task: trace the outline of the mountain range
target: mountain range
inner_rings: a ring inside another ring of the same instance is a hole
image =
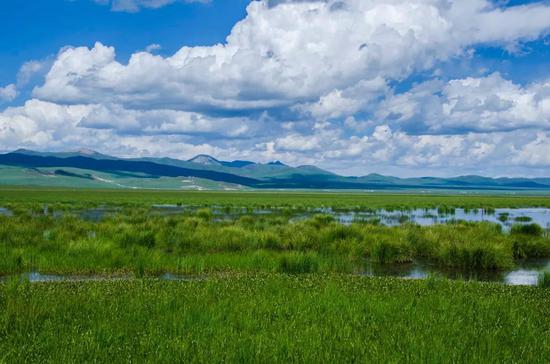
[[[493,178],[478,176],[463,176],[452,178],[423,177],[419,178],[401,178],[374,174],[358,177],[341,176],[310,165],[291,167],[279,161],[267,163],[258,163],[243,160],[229,161],[222,161],[207,155],[199,155],[189,160],[181,160],[169,158],[118,158],[85,149],[73,152],[49,153],[21,149],[0,155],[0,185],[29,185],[104,188],[203,189],[336,189],[377,190],[507,190],[511,191],[534,190],[550,190],[550,178]]]

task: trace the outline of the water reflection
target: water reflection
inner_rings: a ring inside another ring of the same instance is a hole
[[[159,279],[169,281],[190,281],[205,280],[206,278],[207,277],[201,276],[195,276],[181,275],[170,273],[165,273],[159,277]]]
[[[363,274],[367,276],[378,277],[398,277],[408,279],[424,279],[432,275],[442,276],[453,280],[476,281],[501,282],[510,285],[537,285],[541,272],[550,271],[550,260],[546,259],[537,259],[517,262],[515,267],[507,271],[484,271],[453,269],[440,267],[421,262],[417,262],[405,264],[397,264],[383,265],[367,261],[364,270]]]
[[[331,214],[340,222],[344,224],[349,224],[359,221],[368,221],[376,218],[381,224],[388,226],[396,226],[406,222],[410,222],[423,226],[429,226],[447,223],[454,221],[481,222],[489,222],[501,225],[505,230],[509,230],[513,224],[522,223],[535,223],[544,228],[550,228],[550,209],[546,208],[503,208],[488,212],[482,209],[465,210],[457,208],[450,211],[440,211],[436,209],[417,209],[402,211],[395,211],[381,210],[365,212],[360,211],[341,213],[325,210],[325,213]]]
[[[13,216],[13,215],[12,211],[6,208],[4,208],[0,207],[0,216],[5,216],[9,217]]]
[[[532,286],[537,285],[541,272],[550,271],[550,260],[528,260],[530,261],[519,262],[516,267],[508,271],[468,271],[457,269],[442,268],[420,262],[405,264],[382,265],[370,262],[366,262],[362,275],[372,277],[396,277],[406,279],[425,279],[432,275],[441,276],[450,279],[468,281],[500,282],[509,285],[519,285]],[[44,274],[37,272],[31,272],[16,276],[33,283],[64,282],[116,281],[137,279],[132,275],[117,276],[79,275],[62,275]],[[189,281],[206,280],[207,276],[197,276],[181,275],[170,273],[165,273],[157,277],[145,277],[168,281]],[[5,281],[10,277],[0,277],[0,282]]]
[[[44,274],[37,272],[28,272],[17,276],[24,280],[27,280],[32,283],[63,282],[82,282],[105,281],[111,281],[132,280],[137,278],[132,275],[103,276],[97,275],[64,275]],[[188,276],[169,273],[166,273],[157,277],[144,277],[147,278],[154,278],[167,281],[187,281],[204,280],[205,276]],[[8,280],[11,276],[0,276],[0,282]]]
[[[488,211],[483,209],[417,209],[401,210],[369,209],[353,211],[337,210],[330,208],[301,209],[267,208],[257,208],[210,206],[209,210],[214,217],[214,221],[233,221],[247,215],[256,216],[278,216],[288,218],[292,221],[298,221],[310,218],[317,214],[328,214],[334,217],[336,221],[346,225],[356,222],[375,222],[387,226],[397,226],[404,223],[412,223],[422,226],[429,226],[457,221],[478,222],[489,222],[501,225],[504,231],[509,231],[513,224],[535,223],[544,228],[550,229],[550,208],[507,208],[493,209]],[[44,209],[44,215],[50,214],[55,218],[59,218],[68,213],[73,213],[86,220],[94,222],[98,222],[105,218],[121,212],[120,208],[98,207],[70,212],[64,211],[49,211],[47,205]],[[191,215],[197,212],[202,207],[171,204],[157,204],[150,207],[149,214],[158,216],[185,215]],[[14,216],[11,210],[0,207],[0,215],[7,216]]]
[[[114,211],[104,208],[95,208],[93,209],[89,209],[81,211],[78,214],[82,219],[94,222],[98,222],[105,218],[108,214],[112,213]]]

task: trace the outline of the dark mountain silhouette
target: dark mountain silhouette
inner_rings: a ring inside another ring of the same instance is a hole
[[[253,186],[259,182],[250,178],[220,172],[183,168],[174,166],[158,164],[151,162],[133,161],[118,159],[114,160],[108,159],[97,159],[80,156],[63,158],[53,157],[46,157],[15,153],[0,155],[0,164],[7,165],[35,168],[42,167],[68,167],[108,172],[115,172],[119,171],[128,172],[142,173],[152,177],[157,177],[161,176],[170,177],[195,177],[224,182],[239,184],[247,186]]]
[[[163,177],[192,177],[261,189],[363,189],[386,190],[409,189],[464,190],[550,190],[550,178],[529,179],[525,178],[491,178],[479,176],[463,176],[452,178],[423,177],[419,178],[401,178],[372,174],[361,177],[344,177],[321,169],[315,166],[307,166],[291,167],[279,161],[264,164],[247,161],[222,161],[207,155],[200,155],[187,161],[168,158],[155,158],[125,159],[113,157],[87,150],[75,152],[53,153],[44,153],[25,150],[18,150],[11,153],[0,155],[0,165],[13,166],[30,169],[49,168],[56,168],[54,175],[83,179],[94,179],[90,171],[111,173],[122,177],[150,179],[157,179]],[[85,171],[67,171],[62,168],[77,168]]]

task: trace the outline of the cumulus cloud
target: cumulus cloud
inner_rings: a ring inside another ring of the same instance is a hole
[[[19,87],[27,85],[35,75],[47,72],[48,71],[47,67],[51,65],[50,60],[36,61],[38,60],[33,60],[24,63],[20,68],[17,74],[17,84]]]
[[[4,87],[0,87],[0,101],[9,101],[7,102],[14,100],[17,96],[18,93],[15,84],[10,84]]]
[[[408,92],[390,97],[380,103],[377,115],[379,119],[383,119],[398,125],[409,131],[431,133],[442,133],[472,131],[482,132],[512,130],[526,128],[535,128],[550,129],[550,80],[540,81],[524,87],[504,79],[497,72],[486,77],[458,79],[447,82],[435,81],[426,82],[414,87]]]
[[[219,137],[243,137],[252,130],[259,127],[258,122],[253,123],[248,119],[243,117],[223,118],[212,118],[199,113],[187,112],[172,110],[125,110],[121,105],[94,105],[86,115],[79,122],[77,126],[98,129],[111,129],[119,133],[132,134],[209,134]]]
[[[156,44],[151,44],[146,47],[145,50],[146,52],[151,53],[158,51],[162,49],[161,45],[154,43]]]
[[[224,118],[220,119],[210,118],[200,114],[168,110],[155,110],[151,111],[127,110],[118,105],[101,105],[97,104],[77,105],[61,105],[34,99],[27,101],[22,107],[10,107],[0,113],[0,144],[4,149],[16,148],[20,146],[37,147],[41,149],[45,147],[77,146],[81,144],[94,147],[102,150],[106,148],[120,153],[118,142],[126,140],[151,140],[156,137],[159,141],[163,139],[185,141],[197,140],[197,135],[208,134],[216,138],[229,139],[246,136],[250,128],[257,128],[256,123],[249,128],[250,120],[243,118]],[[168,143],[165,150],[162,144],[154,150],[168,152],[173,143]]]
[[[326,129],[307,135],[295,134],[278,138],[271,142],[267,142],[257,146],[258,153],[268,155],[272,158],[279,159],[291,154],[295,160],[306,163],[312,160],[336,171],[357,175],[366,170],[372,171],[375,167],[386,169],[390,165],[402,170],[401,175],[406,171],[413,175],[423,174],[427,169],[442,172],[448,175],[458,175],[460,170],[479,174],[488,173],[502,175],[513,170],[525,172],[525,166],[539,168],[540,175],[545,175],[544,170],[550,166],[549,151],[550,132],[527,130],[508,132],[454,134],[450,135],[411,135],[401,131],[394,130],[388,125],[378,125],[369,133],[359,136],[345,136],[340,129]]]
[[[412,135],[383,124],[375,126],[370,132],[348,135],[344,129],[330,123],[318,123],[308,132],[279,129],[274,135],[257,130],[247,131],[249,120],[238,118],[221,120],[187,112],[126,110],[119,105],[63,105],[37,100],[29,100],[23,106],[8,108],[0,114],[0,144],[4,150],[20,148],[55,150],[69,150],[85,147],[120,156],[169,156],[179,158],[188,158],[196,154],[205,153],[227,159],[250,159],[258,161],[283,160],[294,165],[315,164],[343,173],[359,175],[377,168],[400,167],[402,175],[409,171],[414,174],[431,169],[450,174],[466,170],[488,171],[489,166],[502,168],[491,173],[502,173],[504,167],[515,167],[510,171],[523,171],[524,167],[538,168],[542,171],[550,167],[549,132],[526,129],[522,131],[444,135]],[[214,135],[213,139],[201,139],[196,136],[206,133]]]
[[[544,132],[538,132],[535,139],[533,138],[522,146],[518,147],[513,154],[513,163],[518,165],[541,166],[550,166],[550,133]]]
[[[389,89],[385,80],[380,77],[377,77],[371,80],[364,80],[351,87],[341,90],[336,89],[320,97],[318,101],[309,103],[296,105],[294,109],[303,113],[319,119],[330,119],[339,118],[352,115],[359,111],[364,110],[375,100],[388,93]]]
[[[46,72],[48,64],[50,64],[48,60],[40,61],[33,60],[24,63],[20,68],[17,74],[16,79],[16,83],[10,84],[4,87],[0,87],[0,102],[10,102],[16,99],[19,95],[22,88],[30,83],[34,79],[36,75]]]
[[[485,0],[451,1],[443,0],[414,0],[410,1],[384,0],[374,1],[354,0],[340,1],[279,2],[276,7],[269,1],[254,1],[247,7],[247,17],[235,25],[225,43],[207,47],[184,47],[172,56],[165,58],[145,52],[134,53],[126,65],[115,60],[115,49],[98,43],[90,49],[84,47],[67,49],[61,52],[47,76],[45,84],[35,90],[34,95],[45,100],[64,102],[101,102],[107,99],[126,104],[159,105],[189,109],[200,107],[223,109],[258,109],[316,102],[321,105],[337,102],[349,103],[352,110],[360,106],[354,98],[342,94],[351,88],[360,87],[361,83],[403,79],[414,72],[431,68],[435,63],[462,54],[468,47],[480,44],[504,44],[535,39],[550,31],[550,6],[543,3],[526,6],[500,8]]]
[[[117,61],[115,48],[97,42],[93,47],[67,47],[58,53],[42,84],[33,89],[33,98],[22,106],[9,108],[0,113],[0,144],[3,148],[32,147],[59,149],[86,147],[118,155],[151,155],[187,158],[196,153],[207,153],[223,159],[281,160],[293,164],[313,164],[350,174],[362,174],[366,171],[408,171],[412,174],[442,171],[447,174],[459,174],[463,171],[480,174],[523,173],[530,167],[542,172],[549,166],[550,80],[541,80],[525,85],[515,83],[498,74],[447,80],[441,75],[400,92],[393,85],[422,72],[435,75],[434,66],[456,58],[468,59],[477,45],[491,45],[509,49],[544,36],[550,31],[550,6],[546,1],[523,6],[501,7],[489,0],[302,0],[254,0],[248,5],[246,17],[235,25],[224,43],[210,46],[184,47],[168,58],[152,53],[160,48],[155,44],[131,55],[127,63]],[[171,0],[102,0],[115,10],[128,11],[158,7],[175,2]],[[29,62],[19,74],[21,83],[43,68]]]

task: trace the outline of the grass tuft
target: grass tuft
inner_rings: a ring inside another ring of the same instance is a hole
[[[544,288],[550,288],[550,271],[545,271],[540,274],[538,281],[538,286]]]

